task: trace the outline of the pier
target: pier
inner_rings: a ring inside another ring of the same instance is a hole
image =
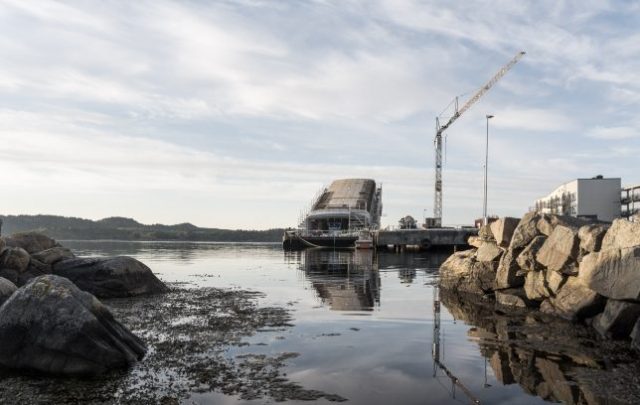
[[[415,246],[421,249],[442,248],[452,248],[468,246],[468,237],[476,235],[479,231],[475,228],[440,228],[418,229],[382,230],[372,232],[375,246],[381,248],[392,246],[396,249],[403,250],[408,246]]]

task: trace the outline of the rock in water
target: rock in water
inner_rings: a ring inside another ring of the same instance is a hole
[[[17,289],[17,288],[15,284],[5,278],[0,277],[0,307]]]
[[[440,267],[440,284],[443,288],[458,291],[476,294],[484,294],[492,291],[495,277],[495,262],[480,262],[475,260],[475,249],[457,252],[450,256]]]
[[[603,336],[618,339],[628,337],[640,315],[640,304],[629,302],[609,299],[603,312],[594,318],[593,327]]]
[[[113,318],[110,312],[100,301],[90,294],[81,291],[67,279],[52,275],[46,275],[34,279],[13,294],[0,309],[0,365],[10,368],[33,370],[52,374],[71,375],[94,375],[102,373],[110,369],[127,367],[143,357],[146,352],[144,343]]]
[[[17,233],[5,238],[7,246],[14,247],[19,247],[25,250],[29,253],[33,253],[38,252],[58,246],[60,246],[55,240],[43,234],[36,232],[25,232],[23,233]]]
[[[168,287],[154,275],[148,267],[134,258],[122,256],[111,258],[80,258],[61,261],[53,265],[53,274],[68,278],[82,290],[90,293],[100,298],[107,298],[126,297],[151,294],[163,293],[168,291]]]

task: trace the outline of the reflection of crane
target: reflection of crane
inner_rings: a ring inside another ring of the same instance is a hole
[[[441,362],[440,355],[440,339],[441,335],[440,326],[440,304],[439,287],[435,284],[433,291],[433,322],[434,326],[433,333],[432,351],[433,369],[433,377],[436,378],[438,368],[444,372],[451,381],[451,394],[455,399],[455,390],[456,386],[460,388],[470,401],[472,404],[480,404],[480,400],[465,386],[459,378],[452,374],[450,370]]]
[[[459,110],[458,107],[458,97],[455,98],[454,113],[445,124],[440,125],[440,117],[436,117],[436,135],[434,140],[435,152],[435,183],[434,206],[434,217],[426,219],[427,224],[431,227],[442,227],[442,133],[485,94],[494,85],[525,55],[525,51],[521,51],[508,63],[504,66],[483,86],[470,98],[466,102]]]

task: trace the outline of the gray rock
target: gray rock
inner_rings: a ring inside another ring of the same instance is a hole
[[[483,242],[477,251],[476,256],[476,260],[483,262],[491,262],[499,260],[499,259],[503,252],[504,251],[493,242]]]
[[[538,252],[544,243],[547,237],[543,235],[538,235],[540,236],[536,236],[518,256],[516,260],[518,265],[521,270],[530,271],[536,271],[541,269],[541,267],[537,261],[536,258]]]
[[[578,246],[577,229],[568,227],[563,225],[557,225],[551,234],[546,240],[538,252],[536,259],[540,264],[548,269],[555,271],[561,271],[567,266],[576,261],[579,253]]]
[[[478,262],[475,258],[475,249],[465,251],[457,252],[450,256],[440,267],[440,286],[446,289],[462,292],[477,294],[484,294],[492,291],[495,277],[495,262]]]
[[[630,334],[634,326],[640,315],[640,304],[629,302],[609,299],[605,307],[604,311],[595,317],[592,325],[602,336],[616,339],[627,338]]]
[[[602,250],[618,248],[616,249],[631,248],[636,246],[640,246],[640,222],[633,222],[623,219],[615,219],[611,226],[607,231],[602,242]]]
[[[498,289],[514,288],[524,285],[524,277],[518,274],[519,267],[516,261],[517,253],[516,255],[510,247],[502,256],[498,265],[495,282],[495,288]]]
[[[147,266],[135,259],[124,256],[109,258],[80,258],[60,261],[53,265],[53,274],[68,278],[82,290],[101,298],[125,297],[168,292],[168,288],[163,282],[159,280]]]
[[[528,299],[523,289],[519,288],[515,288],[513,289],[498,290],[495,293],[496,302],[501,305],[505,306],[522,308],[533,307],[537,306],[535,303]]]
[[[496,242],[499,246],[507,248],[509,245],[514,232],[520,221],[520,218],[507,217],[498,219],[490,224],[491,231]]]
[[[510,250],[520,250],[526,247],[534,238],[540,234],[537,228],[537,223],[540,217],[540,215],[534,212],[529,212],[523,216],[513,233],[509,247]]]
[[[16,285],[7,279],[5,278],[0,277],[0,307],[17,289]]]
[[[570,320],[576,320],[594,316],[602,311],[605,303],[603,297],[594,291],[586,287],[575,277],[568,277],[565,283],[560,288],[555,296],[549,298],[542,302],[540,309],[543,312],[555,315]]]
[[[42,263],[48,265],[52,265],[62,260],[72,259],[76,257],[71,251],[70,249],[63,247],[54,247],[32,254],[32,258],[37,260]]]
[[[0,257],[0,269],[4,269],[13,270],[19,273],[26,271],[30,261],[30,256],[28,252],[21,248],[16,247],[5,249],[3,253]]]
[[[579,228],[578,234],[580,241],[580,250],[587,253],[598,251],[600,250],[602,245],[602,241],[609,227],[608,225],[602,224],[588,224],[590,225],[585,225]]]
[[[70,375],[96,375],[111,369],[127,367],[143,357],[146,351],[145,344],[114,319],[108,308],[90,294],[81,291],[67,279],[51,275],[34,278],[25,286],[14,293],[0,309],[0,365],[8,368],[32,370],[53,374]]]
[[[584,283],[584,285],[604,296],[610,298],[623,300],[627,299],[636,300],[640,300],[640,246],[632,248],[616,249],[604,249],[599,252],[594,252],[585,256],[580,263],[578,278]]]
[[[58,246],[60,246],[55,240],[41,233],[35,232],[25,232],[23,233],[17,233],[5,238],[7,246],[14,247],[19,247],[25,250],[29,253],[33,253],[38,252]]]

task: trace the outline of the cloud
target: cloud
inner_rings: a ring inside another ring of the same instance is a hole
[[[542,131],[549,132],[570,131],[576,129],[577,125],[571,118],[557,110],[534,108],[506,108],[497,110],[495,118],[491,121],[491,125],[499,128],[514,129],[528,131]]]
[[[619,140],[624,139],[637,138],[640,134],[637,128],[626,126],[606,127],[598,126],[589,131],[588,136],[598,139],[613,140]]]

